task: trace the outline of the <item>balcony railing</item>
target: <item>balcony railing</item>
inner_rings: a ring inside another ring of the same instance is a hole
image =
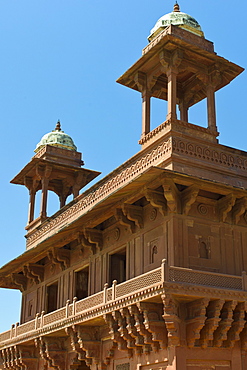
[[[145,299],[148,294],[157,295],[161,294],[162,290],[165,289],[164,284],[175,283],[180,283],[198,286],[207,286],[211,288],[219,288],[242,291],[247,291],[247,277],[244,271],[241,276],[231,275],[201,271],[178,267],[168,267],[165,260],[163,259],[161,267],[148,272],[119,284],[114,280],[112,287],[108,288],[108,284],[105,284],[104,290],[79,301],[75,297],[72,303],[68,300],[66,306],[47,314],[43,312],[36,315],[35,319],[23,324],[12,325],[11,329],[0,334],[0,348],[6,345],[6,341],[22,341],[39,333],[45,334],[54,330],[99,316],[106,312],[109,312],[109,308],[119,301],[129,303],[129,298],[136,297],[139,301]]]

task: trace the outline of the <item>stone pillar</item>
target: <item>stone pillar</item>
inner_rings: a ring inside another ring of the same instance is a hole
[[[47,216],[47,207],[48,189],[49,179],[45,177],[41,179],[42,187],[41,202],[41,206],[40,217],[42,218],[46,218]]]
[[[215,94],[213,86],[209,84],[206,89],[207,97],[207,104],[208,122],[208,128],[213,131],[216,131],[217,133],[216,118],[215,99]]]
[[[141,138],[145,137],[146,134],[150,132],[150,95],[148,91],[146,89],[142,94],[142,133]]]
[[[172,119],[177,119],[176,109],[177,89],[176,76],[177,78],[177,69],[175,68],[169,67],[166,72],[168,80],[168,88],[167,95],[168,107],[167,120]]]
[[[64,194],[60,194],[59,197],[60,205],[60,209],[65,205],[66,201],[66,196]]]
[[[29,189],[29,204],[28,219],[28,223],[31,223],[34,219],[35,200],[36,190],[35,192],[33,188]]]
[[[180,115],[180,120],[186,122],[188,122],[188,108],[184,101],[185,100],[182,100],[179,105]]]

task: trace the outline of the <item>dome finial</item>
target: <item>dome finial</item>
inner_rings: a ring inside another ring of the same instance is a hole
[[[55,128],[55,131],[61,131],[61,127],[60,120],[58,120]]]
[[[180,8],[178,3],[177,0],[174,6],[174,10],[172,11],[176,12],[180,12]]]

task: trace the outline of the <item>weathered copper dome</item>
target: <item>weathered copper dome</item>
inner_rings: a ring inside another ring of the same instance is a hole
[[[55,130],[44,135],[36,147],[35,152],[37,152],[43,147],[46,145],[50,145],[60,147],[64,149],[66,149],[76,151],[77,149],[71,137],[63,131],[61,129],[60,121],[58,121],[56,125]]]
[[[150,35],[148,38],[149,41],[152,41],[163,29],[172,24],[191,32],[199,36],[204,37],[204,34],[199,24],[196,20],[196,19],[185,13],[181,12],[178,4],[177,2],[175,3],[173,12],[166,14],[159,19],[156,23],[152,30],[151,29]]]

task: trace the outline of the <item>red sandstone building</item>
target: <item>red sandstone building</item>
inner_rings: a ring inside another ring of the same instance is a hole
[[[143,104],[141,150],[117,169],[81,194],[80,190],[100,173],[82,167],[81,156],[70,137],[62,131],[59,121],[54,131],[44,136],[35,150],[36,154],[11,182],[28,187],[30,197],[26,251],[0,269],[0,287],[18,289],[22,291],[22,306],[20,323],[13,326],[11,330],[0,334],[1,369],[22,370],[89,370],[247,370],[247,319],[246,315],[247,281],[247,191],[247,153],[218,144],[215,111],[215,92],[229,83],[244,70],[216,54],[212,43],[204,38],[203,32],[195,19],[180,11],[177,3],[172,12],[159,19],[149,37],[149,43],[143,50],[142,57],[118,79],[119,83],[141,92]],[[150,132],[150,97],[168,100],[167,120]],[[188,109],[203,99],[207,99],[208,128],[189,123]],[[54,191],[60,199],[61,210],[47,218],[47,191]],[[42,194],[40,216],[34,220],[35,196],[39,190]],[[72,193],[75,199],[66,206],[66,199]]]

